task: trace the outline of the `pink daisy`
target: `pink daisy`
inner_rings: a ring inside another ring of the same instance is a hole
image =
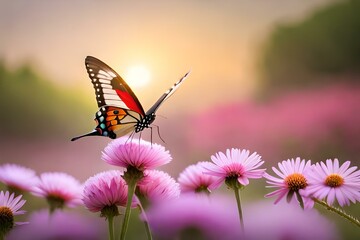
[[[0,182],[2,182],[7,185],[10,189],[15,189],[23,191],[30,191],[34,185],[36,185],[39,180],[34,170],[19,165],[13,164],[5,164],[0,166]]]
[[[218,188],[224,181],[233,179],[237,179],[237,182],[244,186],[249,185],[249,178],[260,178],[263,176],[265,169],[256,169],[264,163],[264,161],[261,161],[261,157],[256,152],[250,155],[250,153],[248,150],[232,149],[227,149],[225,154],[221,152],[216,153],[215,155],[211,156],[212,163],[208,163],[204,164],[204,168],[207,170],[203,173],[217,177],[217,180],[209,186],[213,189]]]
[[[357,166],[350,167],[351,162],[347,161],[340,166],[337,158],[333,161],[329,159],[326,160],[326,164],[322,162],[314,164],[311,169],[307,172],[308,182],[308,186],[305,191],[306,195],[321,199],[326,198],[328,204],[332,206],[336,199],[340,206],[350,205],[350,202],[356,203],[356,201],[360,202],[360,170],[357,170]]]
[[[24,210],[20,210],[21,207],[25,204],[26,200],[22,200],[21,201],[22,195],[17,196],[15,199],[14,194],[14,193],[10,194],[7,190],[5,193],[2,190],[0,193],[0,236],[1,240],[14,226],[19,225],[26,224],[26,222],[14,222],[14,216],[24,214],[25,212]]]
[[[192,194],[184,194],[178,198],[168,202],[165,204],[156,204],[150,207],[147,212],[147,216],[152,230],[154,234],[154,239],[190,239],[225,240],[242,239],[238,223],[236,211],[234,211],[234,206],[233,202],[226,198],[222,197],[216,197],[211,199],[202,197]]]
[[[137,187],[136,194],[141,200],[145,198],[147,200],[151,203],[178,198],[180,194],[180,190],[179,185],[171,176],[166,173],[162,171],[154,170],[149,170],[144,172],[144,178],[139,181]]]
[[[187,167],[184,171],[180,173],[178,180],[182,192],[203,192],[210,193],[210,187],[217,179],[216,177],[208,174],[204,174],[205,169],[204,166],[205,162],[198,162],[197,164],[191,165]]]
[[[171,156],[168,151],[166,151],[164,147],[158,144],[136,139],[130,140],[125,137],[116,139],[109,143],[102,153],[102,159],[109,164],[125,168],[132,167],[140,171],[143,171],[147,169],[152,169],[170,162],[172,160]]]
[[[81,200],[82,186],[78,180],[71,176],[65,173],[59,172],[48,172],[40,175],[40,180],[38,184],[34,187],[32,192],[34,195],[46,198],[49,202],[51,211],[55,210],[57,208],[63,208],[65,205],[69,207],[74,207],[81,204],[82,202]]]
[[[272,169],[279,177],[274,177],[265,172],[264,176],[267,180],[266,183],[270,184],[269,188],[279,188],[272,192],[265,195],[265,197],[271,197],[276,196],[275,205],[286,195],[288,195],[288,201],[290,201],[294,193],[301,194],[308,184],[307,179],[303,172],[307,171],[311,166],[311,160],[302,160],[298,157],[295,159],[289,159],[278,164],[279,170],[273,166]],[[304,202],[307,209],[313,206],[313,202],[309,199],[303,197],[302,200],[297,199]]]
[[[126,206],[128,188],[124,179],[122,178],[123,172],[117,170],[113,170],[96,174],[95,176],[91,177],[86,181],[84,185],[83,196],[82,200],[86,208],[93,212],[98,212],[108,207],[117,206]]]

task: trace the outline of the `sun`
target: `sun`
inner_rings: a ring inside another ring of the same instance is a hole
[[[136,65],[128,68],[124,75],[125,80],[132,86],[135,87],[143,87],[147,85],[150,81],[151,79],[151,75],[149,69],[144,66],[140,65]]]

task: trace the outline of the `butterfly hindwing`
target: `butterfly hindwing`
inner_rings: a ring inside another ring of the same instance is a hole
[[[95,90],[96,99],[99,108],[105,106],[113,106],[131,110],[143,115],[141,116],[145,115],[143,108],[136,96],[124,80],[110,67],[106,64],[100,60],[94,57],[88,56],[85,60],[85,65],[89,76],[92,81],[93,86]]]
[[[103,136],[108,136],[112,138],[116,138],[118,136],[122,136],[134,130],[135,126],[138,122],[141,117],[137,112],[127,109],[110,106],[101,107],[95,115],[95,120],[97,124],[96,130]]]

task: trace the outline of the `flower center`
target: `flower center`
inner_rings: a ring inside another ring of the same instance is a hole
[[[307,181],[305,177],[302,174],[298,173],[294,173],[292,174],[287,176],[284,180],[289,190],[296,192],[300,190],[300,189],[304,189],[307,185]]]
[[[0,206],[0,236],[3,235],[4,235],[10,231],[13,228],[14,224],[14,218],[12,210],[8,207],[4,206]]]
[[[325,183],[327,186],[335,188],[340,186],[344,184],[344,178],[337,174],[330,174],[330,176],[329,174],[325,180]]]
[[[245,170],[243,165],[238,163],[232,163],[225,167],[226,175],[227,178],[237,178],[241,176],[244,172],[244,170]]]
[[[116,216],[120,215],[119,210],[118,212],[118,208],[114,203],[113,205],[105,206],[101,211],[101,215],[99,216],[104,217],[108,219],[113,217]]]
[[[188,225],[190,226],[185,226],[181,229],[180,230],[179,235],[179,239],[195,239],[204,240],[209,238],[205,235],[205,231],[203,231],[200,227],[196,226],[194,226]]]
[[[65,205],[65,199],[62,197],[55,195],[49,195],[48,197],[47,195],[47,200],[49,204],[50,208],[50,212],[54,212],[57,209],[62,209]]]
[[[196,194],[197,193],[202,193],[200,192],[208,193],[209,195],[210,192],[207,186],[203,185],[201,185],[199,186],[195,189]]]

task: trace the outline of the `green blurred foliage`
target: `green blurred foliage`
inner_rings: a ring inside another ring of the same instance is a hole
[[[0,118],[0,138],[6,138],[10,137],[19,138],[41,138],[45,137],[53,138],[59,135],[68,137],[78,132],[79,127],[85,123],[91,125],[92,123],[89,117],[93,115],[94,110],[89,102],[87,97],[76,89],[70,90],[52,85],[50,81],[34,71],[29,65],[24,65],[13,71],[8,70],[3,62],[0,62],[0,107],[1,111]]]
[[[360,0],[352,0],[348,1],[340,1],[317,11],[300,23],[295,23],[278,26],[271,34],[265,46],[265,48],[260,58],[260,67],[263,83],[264,90],[268,91],[317,84],[330,81],[339,81],[333,76],[346,74],[352,76],[360,74]],[[358,77],[346,77],[341,79],[348,81],[358,81]]]

